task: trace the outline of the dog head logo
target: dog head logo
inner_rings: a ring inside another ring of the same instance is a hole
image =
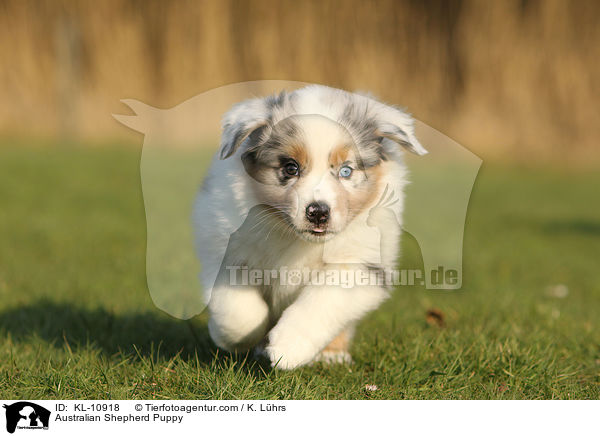
[[[113,115],[117,120],[144,135],[140,169],[147,223],[147,280],[152,299],[159,308],[178,318],[189,318],[201,312],[206,304],[199,289],[198,272],[208,266],[200,266],[195,253],[193,228],[190,222],[197,193],[212,151],[198,146],[203,143],[217,144],[221,135],[234,134],[233,139],[225,143],[240,145],[248,135],[265,132],[244,116],[259,113],[253,110],[237,114],[232,127],[250,125],[250,129],[220,130],[220,118],[238,103],[260,95],[278,95],[282,89],[295,89],[306,84],[286,81],[261,81],[230,85],[198,95],[171,109],[157,109],[134,100],[122,100],[136,115]],[[403,137],[390,139],[416,153],[405,153],[409,182],[405,189],[403,218],[397,217],[404,231],[411,234],[419,245],[424,266],[423,285],[428,289],[458,289],[462,287],[462,246],[466,213],[471,191],[482,161],[471,152],[429,126],[415,120],[414,127],[418,142]],[[313,233],[321,230],[319,224],[329,212],[318,202],[311,204],[303,193],[295,191],[283,200],[295,209],[299,218],[305,216],[314,220]],[[382,214],[395,210],[397,196],[403,193],[386,190],[377,203],[371,215]],[[252,167],[254,155],[248,154],[244,163],[247,174],[254,176],[243,182],[250,183],[250,179],[265,185],[260,169]],[[213,159],[240,159],[232,148],[223,147]],[[316,116],[308,120],[324,128],[333,125]],[[248,216],[227,217],[238,221],[231,226],[241,228]],[[226,251],[213,254],[217,271]],[[368,239],[384,245],[385,241],[378,241],[378,228],[373,228],[373,238]],[[351,170],[340,165],[339,176],[343,177]],[[290,175],[297,171],[292,161],[286,168]],[[369,150],[359,149],[361,159],[369,157]],[[430,154],[422,157],[419,141]],[[386,135],[393,136],[394,131],[385,130]],[[249,212],[258,205],[248,204]],[[377,263],[377,259],[368,259],[369,262]],[[301,150],[296,162],[302,159]],[[185,147],[174,147],[175,142]],[[231,235],[220,235],[227,240]],[[284,121],[279,128],[287,127]],[[330,215],[332,223],[337,218]],[[306,192],[313,192],[311,185]]]
[[[14,433],[16,429],[48,429],[50,416],[51,412],[43,407],[34,403],[22,401],[23,402],[17,402],[10,405],[4,405],[6,417],[6,428],[9,433]]]

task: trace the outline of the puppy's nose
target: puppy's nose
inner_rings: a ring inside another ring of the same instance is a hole
[[[330,208],[326,203],[320,202],[313,202],[306,207],[306,216],[309,222],[317,225],[324,224],[328,221],[330,212]]]

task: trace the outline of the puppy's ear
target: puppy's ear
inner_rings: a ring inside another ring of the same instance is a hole
[[[269,118],[269,112],[265,103],[264,99],[251,99],[234,105],[225,115],[222,122],[222,126],[223,130],[221,140],[220,159],[225,159],[231,156],[248,137],[253,132],[258,129],[267,125]]]
[[[261,136],[251,134],[265,127],[269,126],[273,117],[273,111],[283,107],[287,97],[287,93],[283,92],[278,95],[247,100],[233,106],[225,115],[222,122],[223,131],[221,141],[220,158],[225,159],[233,155],[243,142],[251,136],[256,137]]]
[[[387,138],[401,145],[410,151],[418,155],[424,155],[429,152],[420,144],[415,135],[414,130],[414,120],[409,114],[398,108],[384,104],[376,100],[375,109],[376,113],[375,117],[377,121],[377,134],[383,138]]]

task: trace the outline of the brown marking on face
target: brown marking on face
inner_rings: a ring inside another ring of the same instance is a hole
[[[329,154],[328,158],[330,167],[337,168],[349,160],[350,148],[347,144],[341,144],[332,150]]]
[[[377,193],[381,192],[383,182],[384,170],[381,165],[377,165],[364,170],[364,174],[365,180],[357,187],[347,194],[349,217],[352,218],[358,215],[364,211],[369,207],[376,203],[377,199]]]
[[[310,161],[308,152],[305,146],[301,143],[294,141],[281,145],[280,153],[281,157],[286,157],[292,159],[297,162],[301,169],[306,169],[309,167]]]

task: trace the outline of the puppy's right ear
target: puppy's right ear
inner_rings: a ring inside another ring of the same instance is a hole
[[[273,101],[273,97],[268,98],[258,98],[244,101],[233,106],[225,115],[222,122],[223,131],[221,140],[220,159],[225,159],[233,155],[243,142],[255,131],[268,125],[272,117]]]

